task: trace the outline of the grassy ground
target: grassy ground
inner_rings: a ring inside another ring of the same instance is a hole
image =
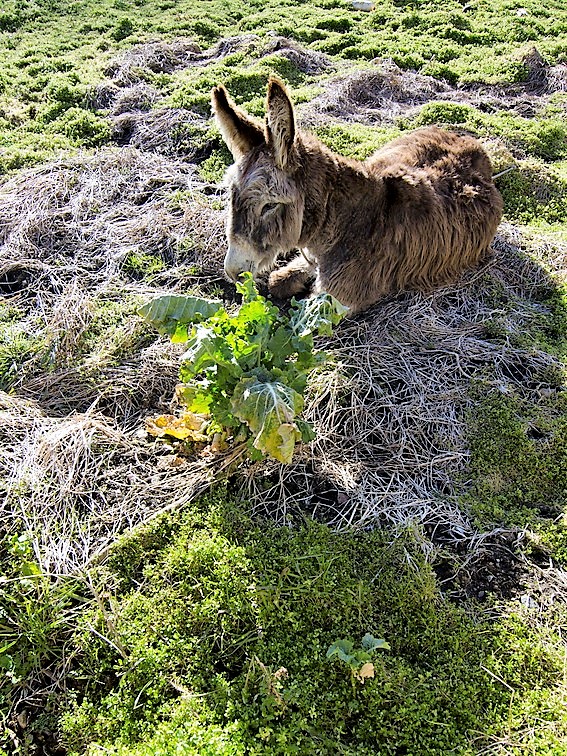
[[[2,515],[0,521],[0,752],[19,754],[441,754],[564,754],[566,750],[567,463],[566,378],[567,69],[563,41],[567,28],[567,3],[460,2],[384,2],[371,13],[356,12],[345,2],[154,2],[38,0],[5,3],[0,11],[0,217],[0,411]],[[303,121],[336,151],[361,159],[401,131],[432,123],[471,130],[483,140],[493,160],[506,207],[493,258],[454,287],[428,296],[405,295],[345,324],[324,344],[330,359],[310,378],[305,411],[318,436],[288,467],[270,461],[233,467],[225,458],[201,463],[139,435],[146,415],[168,410],[181,353],[143,324],[135,309],[153,294],[172,291],[232,297],[222,277],[224,199],[217,185],[230,158],[209,115],[209,90],[223,81],[238,102],[260,115],[269,72],[288,81]],[[367,632],[390,644],[369,654],[373,676],[360,679],[362,642]],[[352,642],[341,658],[326,656],[337,641]]]

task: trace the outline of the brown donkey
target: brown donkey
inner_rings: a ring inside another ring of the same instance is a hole
[[[226,172],[231,199],[227,226],[228,250],[224,264],[227,275],[235,281],[244,270],[255,274],[273,269],[278,255],[299,248],[300,254],[287,265],[270,273],[269,290],[279,299],[303,292],[315,277],[315,291],[326,291],[356,312],[386,296],[406,290],[427,290],[454,280],[462,270],[475,265],[486,254],[502,215],[502,198],[493,183],[490,160],[476,139],[430,126],[399,137],[362,162],[335,155],[311,134],[297,130],[293,105],[282,82],[272,77],[268,84],[266,124],[237,108],[221,85],[212,90],[212,105],[217,122],[236,163]]]

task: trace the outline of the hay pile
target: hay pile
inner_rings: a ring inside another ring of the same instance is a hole
[[[117,532],[163,508],[165,500],[189,498],[202,488],[201,462],[190,466],[172,482],[163,461],[165,449],[155,449],[135,436],[145,415],[168,408],[176,381],[180,350],[164,339],[155,340],[135,314],[125,316],[121,335],[126,356],[117,363],[114,355],[82,354],[83,340],[101,303],[142,302],[155,294],[213,284],[220,274],[224,240],[223,214],[199,192],[205,187],[195,176],[194,166],[130,149],[104,150],[22,172],[4,183],[0,191],[1,243],[0,288],[6,302],[24,316],[17,326],[22,333],[43,333],[43,349],[30,355],[19,368],[10,394],[0,393],[3,443],[0,452],[0,473],[8,495],[3,500],[0,524],[9,532],[18,522],[33,535],[38,559],[46,570],[57,573],[76,570],[109,542]],[[145,259],[146,254],[163,262],[164,270],[156,275],[153,287],[139,280],[140,275],[126,266],[132,255]]]
[[[366,314],[344,322],[325,344],[331,360],[310,382],[304,416],[314,424],[318,438],[300,450],[289,467],[272,461],[236,465],[241,449],[213,459],[182,460],[139,434],[146,415],[167,409],[175,386],[180,349],[151,334],[131,308],[123,323],[124,356],[85,355],[80,349],[100,302],[142,302],[157,293],[194,290],[207,294],[223,280],[224,213],[191,164],[166,155],[142,138],[138,148],[117,148],[59,161],[17,174],[0,186],[0,289],[9,304],[25,314],[19,327],[44,334],[46,346],[21,364],[10,394],[0,393],[0,474],[5,490],[0,517],[0,527],[24,529],[32,535],[37,559],[48,572],[60,574],[80,570],[112,543],[119,533],[171,507],[182,506],[226,474],[251,502],[251,509],[286,523],[298,512],[308,512],[336,527],[388,525],[393,531],[410,526],[422,531],[425,551],[435,550],[434,543],[478,545],[492,535],[476,532],[458,502],[467,484],[466,413],[472,402],[471,387],[478,375],[502,392],[519,391],[533,398],[556,389],[544,380],[555,361],[548,354],[491,341],[485,325],[496,317],[504,320],[512,336],[539,307],[538,301],[551,285],[547,271],[566,269],[565,248],[543,249],[541,264],[528,257],[523,239],[512,227],[502,227],[494,256],[454,286],[428,295],[407,294],[379,305]],[[370,110],[382,108],[386,83],[392,100],[413,103],[404,80],[384,71],[337,79],[314,106],[329,113],[330,97]],[[172,67],[205,62],[202,53],[186,46],[145,50],[150,65]],[[163,266],[148,283],[128,265],[133,255],[161,260]],[[150,100],[153,95],[134,80],[134,63],[112,68],[116,91],[126,82]],[[424,96],[448,95],[444,85],[437,83]],[[383,82],[382,93],[374,99],[368,82]],[[501,309],[501,300],[514,299],[513,315]],[[302,52],[275,39],[276,49]],[[158,124],[163,111],[146,111]],[[225,54],[229,41],[216,54]]]
[[[323,93],[301,108],[305,122],[312,126],[328,123],[330,117],[346,122],[358,122],[370,125],[382,124],[393,125],[399,117],[414,117],[422,105],[431,102],[446,102],[470,105],[489,113],[502,110],[526,117],[531,117],[545,106],[551,94],[567,90],[567,65],[550,66],[534,47],[523,59],[527,72],[526,81],[508,85],[481,85],[453,86],[445,81],[413,71],[400,69],[391,59],[377,59],[373,61],[374,67],[370,69],[349,71],[327,82]]]

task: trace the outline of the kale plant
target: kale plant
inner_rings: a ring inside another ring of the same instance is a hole
[[[186,441],[208,444],[220,449],[230,442],[246,442],[251,457],[255,460],[267,455],[285,463],[290,463],[296,442],[314,439],[313,427],[300,418],[304,403],[303,396],[309,371],[324,361],[325,353],[314,348],[314,335],[328,335],[348,310],[326,293],[300,301],[293,300],[288,315],[284,315],[278,308],[259,294],[249,272],[236,287],[242,298],[242,304],[235,314],[228,312],[221,302],[189,296],[162,296],[149,302],[138,311],[140,315],[176,342],[187,342],[180,368],[180,382],[175,393],[184,412],[179,416],[163,416],[150,421],[147,429],[155,435],[172,436]]]

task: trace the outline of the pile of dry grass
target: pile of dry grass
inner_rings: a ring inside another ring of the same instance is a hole
[[[196,43],[188,39],[180,39],[169,42],[159,41],[137,45],[126,51],[109,63],[104,73],[120,87],[129,86],[143,82],[147,79],[146,73],[169,73],[186,67],[192,61],[202,58],[202,50]]]
[[[313,125],[328,122],[330,116],[346,122],[361,122],[371,125],[379,123],[394,124],[398,118],[415,116],[422,105],[431,102],[459,103],[474,106],[485,112],[495,112],[503,110],[527,117],[532,116],[546,104],[551,94],[567,89],[567,67],[563,65],[550,67],[535,49],[524,59],[527,70],[526,80],[512,85],[483,85],[453,86],[447,82],[414,71],[401,69],[390,59],[375,59],[375,69],[351,71],[327,82],[323,93],[301,108],[302,114],[307,122]]]
[[[153,295],[213,280],[220,270],[224,244],[223,216],[201,192],[203,185],[195,175],[194,166],[130,149],[103,150],[93,155],[81,155],[22,172],[5,182],[0,189],[1,244],[0,285],[7,302],[25,316],[17,325],[23,333],[40,335],[44,346],[23,363],[12,386],[13,396],[1,393],[3,442],[0,454],[0,475],[6,495],[0,514],[0,527],[9,531],[18,522],[33,536],[39,561],[51,572],[68,572],[85,563],[118,532],[164,507],[164,500],[182,501],[201,490],[202,480],[211,478],[204,463],[197,463],[168,485],[166,468],[157,468],[163,453],[135,437],[144,415],[168,407],[176,381],[180,350],[163,339],[156,340],[135,314],[125,316],[120,333],[124,355],[82,354],[83,341],[101,304],[143,301]],[[140,279],[146,257],[161,260],[165,268],[152,286]],[[141,260],[141,273],[127,266],[132,256]]]
[[[376,61],[376,70],[355,71],[338,77],[327,83],[324,92],[304,107],[304,114],[308,120],[317,122],[326,120],[332,116],[347,122],[383,123],[391,123],[417,106],[433,100],[449,99],[452,88],[447,84],[434,78],[411,71],[403,71],[391,60]]]
[[[278,35],[273,35],[268,41],[261,53],[260,57],[265,57],[276,54],[280,57],[285,57],[294,65],[296,69],[305,74],[316,74],[335,69],[335,65],[331,59],[325,54],[311,50],[306,49],[295,41]]]
[[[10,531],[10,519],[16,518],[31,536],[36,558],[46,572],[56,574],[76,572],[102,553],[118,534],[168,508],[182,506],[208,487],[213,477],[207,461],[184,462],[171,473],[175,460],[164,450],[126,433],[106,417],[95,411],[58,418],[46,416],[36,404],[0,393],[3,443],[0,453],[0,468],[6,484],[6,502],[0,517],[0,527]],[[220,470],[224,461],[217,461]]]
[[[92,107],[108,111],[108,118],[112,126],[113,140],[118,144],[170,156],[181,156],[188,160],[197,160],[207,157],[211,144],[193,144],[186,137],[187,126],[205,131],[207,119],[200,114],[183,108],[159,107],[164,95],[146,82],[154,73],[169,73],[190,67],[203,67],[218,61],[236,52],[249,52],[254,50],[258,57],[268,59],[273,55],[287,58],[302,73],[311,75],[335,68],[329,58],[321,53],[308,50],[292,40],[274,34],[264,43],[257,35],[247,34],[224,39],[212,47],[203,51],[189,39],[182,39],[171,42],[157,42],[134,46],[110,62],[105,72],[109,79],[99,84],[89,95],[89,102]]]
[[[485,323],[503,314],[491,295],[495,284],[518,303],[509,325],[511,338],[538,306],[537,299],[550,285],[547,274],[518,248],[514,229],[504,229],[495,256],[454,286],[428,295],[408,294],[378,306],[364,316],[345,321],[326,345],[331,360],[310,382],[305,415],[315,426],[318,438],[309,446],[301,447],[289,467],[269,460],[253,464],[243,462],[232,478],[252,504],[250,509],[285,523],[302,510],[336,527],[385,525],[392,529],[417,528],[426,551],[434,549],[432,543],[478,546],[495,534],[478,533],[458,504],[466,485],[467,446],[466,415],[473,402],[471,387],[478,375],[500,392],[522,392],[536,402],[539,394],[557,390],[544,382],[546,374],[556,363],[547,353],[494,343],[486,334]],[[35,539],[38,558],[49,569],[58,573],[78,569],[106,548],[121,531],[173,506],[182,506],[228,472],[231,458],[183,460],[139,436],[143,407],[166,405],[172,395],[180,352],[160,339],[135,358],[109,370],[87,396],[94,399],[92,410],[80,413],[72,409],[79,396],[61,397],[71,387],[67,373],[46,377],[42,404],[4,396],[4,436],[1,459],[9,494],[3,520],[15,513]],[[125,414],[123,396],[137,397],[139,405]],[[34,394],[34,380],[18,390],[21,397]],[[121,417],[109,408],[122,403]],[[57,416],[44,411],[50,400]],[[566,258],[554,258],[557,266],[565,266]]]
[[[159,256],[169,267],[182,264],[217,270],[224,243],[222,213],[200,196],[204,186],[196,175],[194,165],[128,149],[106,149],[92,155],[81,155],[22,172],[5,182],[0,189],[0,242],[2,249],[0,272],[4,293],[20,293],[21,298],[33,296],[50,305],[71,284],[92,292],[110,288],[117,282],[124,286],[125,262],[131,254]],[[193,210],[198,204],[207,205],[202,217],[197,217]],[[192,240],[191,251],[182,243]]]

